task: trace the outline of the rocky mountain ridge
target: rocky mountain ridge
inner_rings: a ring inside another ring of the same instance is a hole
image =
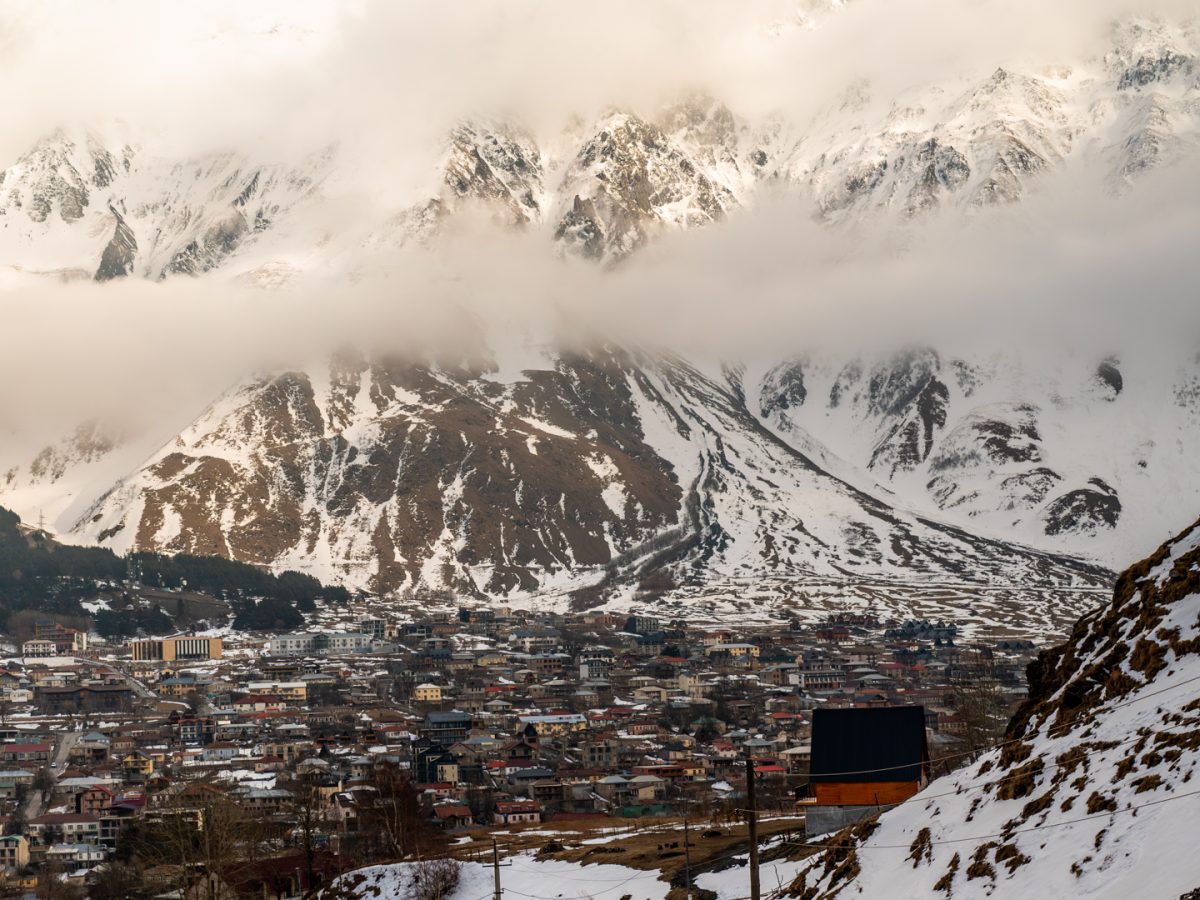
[[[380,591],[452,589],[482,596],[563,595],[594,587],[580,602],[599,602],[634,591],[666,594],[725,578],[755,575],[947,579],[984,583],[1021,577],[1059,586],[1103,584],[1103,569],[989,541],[900,510],[842,481],[760,425],[735,389],[679,360],[649,359],[614,351],[547,357],[522,367],[434,368],[344,357],[322,372],[292,372],[249,381],[233,391],[92,505],[69,529],[76,538],[121,550],[144,548],[210,554],[336,576]]]
[[[709,225],[750,204],[762,193],[791,192],[811,203],[817,217],[836,224],[888,216],[908,220],[940,208],[973,209],[1019,201],[1049,172],[1092,165],[1105,171],[1110,190],[1123,190],[1142,173],[1194,155],[1200,135],[1200,41],[1195,24],[1134,20],[1114,26],[1108,44],[1093,57],[1035,69],[1001,68],[945,84],[931,84],[890,97],[881,87],[860,83],[813,121],[790,121],[784,112],[747,120],[710,95],[695,95],[651,113],[613,109],[588,122],[572,122],[555,135],[535,137],[516,122],[478,117],[451,128],[438,167],[411,203],[328,244],[327,253],[339,254],[358,244],[389,248],[425,243],[463,206],[482,204],[501,225],[540,229],[561,250],[601,261],[619,262],[660,233]],[[321,216],[323,187],[342,161],[337,144],[285,164],[230,152],[191,159],[158,158],[128,142],[106,141],[92,133],[59,131],[0,172],[0,249],[22,269],[97,277],[195,275],[220,266],[234,273],[295,255],[297,234],[275,228],[303,209]],[[258,251],[238,262],[239,248]]]
[[[1193,360],[1184,356],[1162,365],[1145,357],[1077,359],[1064,355],[1049,364],[1037,364],[1015,352],[945,357],[929,346],[850,360],[808,356],[749,374],[747,390],[759,419],[787,440],[818,439],[827,464],[843,463],[884,485],[910,505],[938,510],[960,524],[995,532],[1007,531],[1035,544],[1093,550],[1117,558],[1130,533],[1146,529],[1166,508],[1177,521],[1198,500],[1192,488],[1187,450],[1200,436],[1189,402]],[[1155,483],[1172,485],[1170,496],[1156,492]]]

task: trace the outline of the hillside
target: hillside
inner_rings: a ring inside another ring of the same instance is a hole
[[[364,585],[381,592],[414,589],[419,595],[448,588],[465,597],[543,597],[579,605],[716,595],[753,579],[775,597],[810,580],[994,587],[1019,583],[1039,589],[1097,588],[1110,576],[1101,566],[976,535],[902,508],[829,472],[811,456],[762,428],[736,386],[684,363],[613,351],[498,362],[452,370],[361,359],[340,361],[326,372],[298,372],[246,382],[213,406],[195,424],[100,499],[71,526],[72,536],[119,550],[214,554]],[[880,587],[882,602],[895,605],[902,595]],[[1086,601],[1071,596],[1058,616]]]
[[[789,896],[808,898],[839,896],[873,898],[1075,896],[1176,898],[1200,886],[1200,868],[1189,845],[1200,788],[1193,777],[1200,762],[1200,703],[1195,698],[1200,671],[1200,521],[1119,576],[1111,602],[1080,619],[1066,643],[1042,653],[1030,667],[1030,697],[1010,722],[1003,745],[960,771],[932,782],[921,794],[872,822],[839,834],[791,886]]]
[[[348,597],[343,588],[325,586],[312,577],[293,572],[273,574],[246,564],[211,556],[135,553],[120,557],[107,548],[81,547],[60,544],[42,531],[24,526],[17,515],[0,507],[0,617],[26,610],[77,617],[87,615],[82,602],[105,598],[120,599],[120,612],[108,608],[113,601],[105,599],[96,614],[96,625],[103,634],[130,634],[137,629],[166,630],[172,626],[155,604],[137,602],[146,589],[186,590],[227,599],[239,628],[247,629],[301,626],[304,610],[312,610],[317,599],[339,602]]]

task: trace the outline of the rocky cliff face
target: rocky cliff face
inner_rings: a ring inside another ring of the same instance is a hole
[[[1030,669],[1030,696],[1009,725],[1003,745],[956,773],[932,782],[923,792],[882,817],[826,841],[830,845],[793,882],[788,895],[807,898],[839,896],[884,897],[1150,896],[1176,898],[1200,886],[1200,865],[1183,852],[1196,800],[1196,771],[1200,761],[1200,717],[1194,686],[1200,679],[1200,529],[1199,522],[1119,577],[1111,602],[1081,618],[1065,643],[1041,654]]]
[[[551,246],[601,261],[619,261],[661,232],[709,225],[753,204],[761,193],[791,192],[809,201],[826,221],[851,225],[864,220],[922,218],[941,208],[975,209],[1020,201],[1049,172],[1085,166],[1103,169],[1113,190],[1123,190],[1144,172],[1196,154],[1200,100],[1196,62],[1200,40],[1195,25],[1135,20],[1118,26],[1095,55],[1035,68],[1005,67],[947,84],[928,84],[891,97],[879,86],[860,84],[812,121],[790,121],[778,114],[747,120],[712,96],[692,96],[652,113],[615,110],[590,123],[565,125],[560,133],[536,138],[515,122],[477,118],[452,128],[426,194],[394,210],[384,221],[356,223],[369,245],[389,247],[429,242],[452,216],[468,206],[484,206],[500,225],[537,229]],[[238,253],[253,245],[267,260],[295,256],[297,233],[276,227],[324,203],[323,186],[342,160],[337,148],[285,164],[232,153],[191,159],[159,159],[125,143],[63,131],[51,136],[0,173],[0,213],[6,224],[0,246],[13,263],[38,271],[87,272],[97,277],[193,275],[219,267],[239,270]],[[326,240],[327,254],[346,253],[348,244]]]
[[[669,227],[687,229],[717,222],[736,203],[730,190],[706,175],[703,165],[670,140],[660,128],[635,116],[617,114],[602,120],[596,133],[582,146],[566,170],[560,190],[564,204],[554,236],[567,247],[595,260],[620,258],[643,246],[656,231]],[[710,165],[715,165],[724,148],[717,134],[715,144],[707,146]]]
[[[230,394],[76,519],[74,535],[111,547],[213,553],[251,562],[305,569],[382,591],[446,589],[482,596],[573,596],[584,604],[637,594],[688,595],[744,578],[909,579],[987,585],[1019,578],[1053,588],[1103,583],[1104,570],[970,535],[900,509],[835,477],[798,449],[772,435],[751,415],[739,390],[678,360],[652,360],[612,351],[450,369],[343,358],[326,371],[289,373],[248,382]]]
[[[101,282],[130,275],[158,279],[175,274],[197,275],[218,267],[247,239],[266,230],[310,194],[327,173],[328,156],[307,159],[297,166],[260,165],[233,153],[186,160],[151,157],[131,145],[111,146],[95,134],[74,135],[60,130],[0,174],[0,241],[10,265],[47,273],[88,275]]]
[[[814,358],[793,360],[751,376],[756,413],[767,426],[793,442],[816,437],[830,456],[886,485],[911,505],[936,508],[963,526],[1013,533],[1032,543],[1116,553],[1129,529],[1138,529],[1168,503],[1172,515],[1185,516],[1186,504],[1200,501],[1189,488],[1187,448],[1199,437],[1197,420],[1181,410],[1178,399],[1191,382],[1189,359],[1166,373],[1147,359],[1057,360],[1039,363],[1017,352],[946,358],[928,347],[851,361]],[[1183,493],[1172,501],[1161,495],[1148,506],[1146,493],[1156,477]]]

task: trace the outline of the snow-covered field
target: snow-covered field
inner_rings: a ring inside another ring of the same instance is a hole
[[[637,870],[615,865],[594,865],[585,867],[565,862],[541,861],[522,855],[505,860],[500,871],[504,897],[530,900],[665,900],[670,885],[657,880],[658,872]],[[364,900],[407,900],[415,896],[411,881],[418,870],[417,864],[396,864],[364,868],[342,878],[348,883],[358,883],[357,892]],[[491,900],[494,888],[494,875],[492,866],[471,862],[461,863],[459,887],[446,900]]]

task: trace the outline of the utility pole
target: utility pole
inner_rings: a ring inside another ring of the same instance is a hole
[[[497,842],[494,836],[492,840],[493,860],[494,884],[494,896],[493,900],[502,900],[502,892],[500,876],[500,867],[498,853]]]
[[[748,751],[745,759],[747,786],[749,854],[750,880],[750,900],[760,900],[760,892],[757,809],[755,787],[754,764],[752,757]]]
[[[685,866],[686,900],[692,900],[692,883],[690,871],[689,826],[688,819],[685,812],[683,819],[684,848]]]

